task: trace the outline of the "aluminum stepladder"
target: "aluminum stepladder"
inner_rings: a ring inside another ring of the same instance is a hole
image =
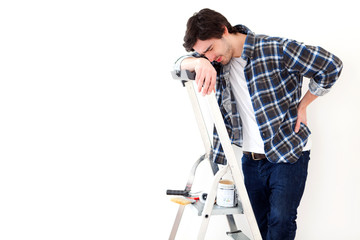
[[[197,167],[203,160],[208,159],[214,175],[214,179],[207,197],[205,204],[198,202],[191,204],[198,211],[198,215],[202,217],[202,220],[197,240],[204,240],[211,215],[225,215],[231,231],[226,234],[236,240],[262,240],[261,236],[248,196],[247,191],[244,184],[243,177],[236,159],[235,153],[227,132],[217,101],[214,92],[206,96],[214,123],[227,160],[227,165],[220,170],[218,166],[209,158],[212,147],[209,135],[207,131],[206,125],[196,93],[194,86],[195,73],[184,70],[180,72],[172,72],[173,79],[177,80],[181,80],[183,84],[187,89],[191,102],[204,145],[206,153],[199,158],[194,164],[191,170],[184,192],[189,194],[194,180]],[[220,180],[229,170],[236,186],[239,201],[237,207],[231,208],[220,207],[214,204],[217,192],[217,187]],[[245,235],[242,231],[237,229],[233,214],[245,214],[247,222],[251,231],[251,236]],[[169,240],[174,240],[185,208],[185,206],[180,204],[170,235]]]

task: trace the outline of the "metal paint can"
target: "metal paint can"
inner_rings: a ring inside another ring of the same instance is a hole
[[[233,182],[229,180],[227,180],[223,179],[225,180],[220,180],[217,191],[217,197],[216,204],[222,207],[232,207],[236,206],[236,199],[235,186]]]

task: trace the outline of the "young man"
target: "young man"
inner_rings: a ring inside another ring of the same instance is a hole
[[[297,210],[305,187],[310,150],[309,136],[311,131],[307,128],[306,109],[314,99],[327,93],[339,76],[342,68],[342,63],[340,59],[320,47],[309,46],[289,39],[270,37],[263,35],[256,35],[243,25],[232,26],[223,15],[209,9],[203,9],[188,20],[184,46],[186,50],[195,52],[180,58],[175,65],[175,70],[185,69],[196,72],[196,82],[199,90],[204,95],[215,91],[222,114],[232,143],[242,147],[243,151],[242,165],[245,183],[257,222],[263,239],[281,240],[295,238]],[[225,164],[226,160],[215,129],[214,131],[213,158],[216,163]],[[310,78],[309,89],[301,100],[302,77]]]

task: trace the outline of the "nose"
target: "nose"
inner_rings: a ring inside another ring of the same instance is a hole
[[[211,63],[212,62],[214,61],[216,56],[214,55],[216,54],[210,53],[206,53],[205,55]]]

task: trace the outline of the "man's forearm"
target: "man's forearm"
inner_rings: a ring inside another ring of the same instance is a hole
[[[210,62],[210,61],[205,58],[199,57],[198,58],[194,57],[187,57],[180,59],[176,62],[176,66],[175,69],[180,70],[188,70],[192,72],[196,72],[196,74],[195,81],[198,86],[198,90],[200,93],[202,88],[203,90],[203,95],[209,94],[215,90],[216,79],[217,73],[215,69]]]
[[[192,72],[196,71],[195,70],[196,65],[199,63],[199,58],[192,57],[188,57],[188,58],[183,59],[180,66],[181,66],[181,70],[188,70]]]
[[[317,96],[313,94],[308,90],[304,96],[301,100],[298,107],[300,109],[306,109],[309,104],[315,100],[318,96]]]
[[[299,130],[301,125],[300,123],[307,125],[307,115],[306,110],[308,105],[315,100],[318,96],[317,96],[313,94],[308,90],[304,96],[301,100],[298,107],[298,113],[297,120],[295,126],[295,132],[297,133]]]

